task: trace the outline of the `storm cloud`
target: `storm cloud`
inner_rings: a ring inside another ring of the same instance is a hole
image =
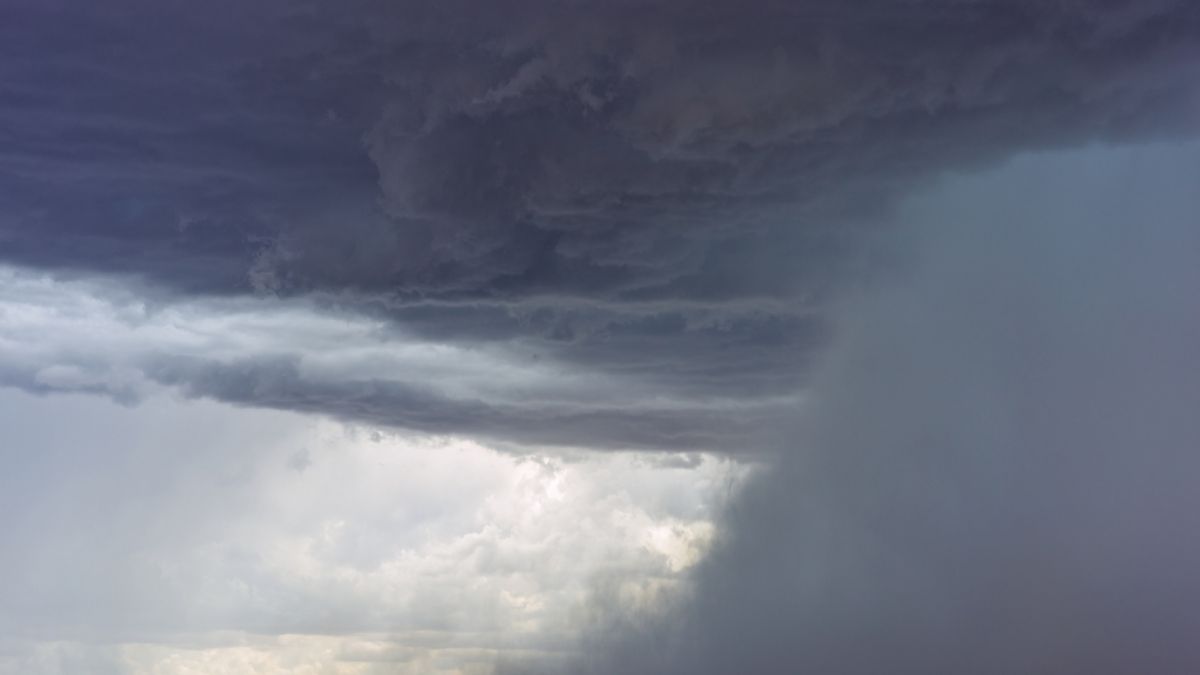
[[[406,662],[411,672],[691,672],[944,673],[1195,672],[1200,595],[1187,515],[1195,511],[1200,392],[1196,176],[1200,176],[1200,3],[1184,0],[220,0],[0,1],[0,381],[18,439],[4,438],[0,580],[23,604],[0,615],[0,667],[60,673],[78,663],[136,673],[187,631],[258,631],[275,647],[228,660],[286,669],[289,631],[322,633],[301,647],[326,656],[336,643],[364,673]],[[470,447],[461,464],[377,472],[379,452],[340,435],[325,454],[284,444],[312,432],[298,418],[425,435],[424,452]],[[455,483],[460,473],[479,483],[455,505],[434,497],[407,506],[454,516],[431,533],[473,543],[468,563],[432,543],[428,569],[388,539],[408,492]],[[90,645],[79,655],[20,641],[87,637],[101,622],[159,639],[135,668],[125,646]],[[188,429],[188,460],[110,425],[157,415]],[[716,520],[711,554],[688,571],[710,539],[708,506],[722,504],[720,462],[708,452],[757,468]],[[60,409],[87,421],[97,443],[58,434],[62,419],[33,419],[61,400]],[[482,635],[419,649],[423,629],[473,625]],[[556,512],[564,457],[582,457],[578,493]],[[196,608],[185,590],[215,578],[219,607]],[[294,498],[312,513],[280,516],[258,493]],[[138,585],[138,569],[178,585],[160,599]],[[487,579],[463,605],[446,601],[475,571]],[[234,439],[202,432],[225,423],[259,449],[241,456]],[[101,541],[106,519],[136,533],[149,520],[160,530]],[[670,508],[653,506],[640,480],[674,491]],[[604,537],[618,564],[599,545],[574,569],[569,553]],[[489,492],[489,471],[529,485]],[[399,642],[362,636],[395,628]],[[439,580],[424,597],[412,578]],[[496,611],[477,623],[480,596]]]
[[[1200,288],[1200,206],[1195,189],[1200,149],[1192,143],[1181,148],[1101,149],[1023,158],[995,172],[947,181],[901,209],[912,265],[879,286],[847,298],[838,311],[838,336],[816,375],[787,446],[725,512],[724,538],[694,576],[693,593],[667,610],[639,613],[616,593],[598,593],[588,655],[571,672],[665,673],[809,672],[863,675],[878,673],[1189,673],[1200,664],[1193,636],[1200,625],[1200,549],[1189,534],[1197,504],[1200,385],[1200,326],[1195,289]]]
[[[824,307],[836,289],[860,282],[878,267],[874,243],[895,197],[946,169],[998,160],[1022,148],[1175,135],[1194,129],[1200,12],[1191,2],[716,2],[696,1],[233,3],[205,7],[124,0],[93,8],[74,3],[10,2],[4,7],[4,147],[0,163],[0,258],[12,264],[64,273],[98,272],[137,278],[170,294],[315,296],[443,342],[531,344],[534,352],[594,369],[637,372],[670,396],[781,396],[800,388],[827,334]],[[337,413],[343,390],[313,388],[301,396],[272,395],[265,405],[287,402]],[[253,405],[253,398],[210,382],[200,389]],[[378,390],[393,410],[400,399]],[[394,424],[420,424],[401,414]]]

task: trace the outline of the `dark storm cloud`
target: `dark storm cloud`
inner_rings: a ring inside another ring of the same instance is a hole
[[[443,434],[465,434],[524,444],[566,444],[595,448],[723,449],[730,452],[754,453],[770,430],[776,428],[791,408],[791,403],[705,411],[702,407],[641,404],[630,406],[607,406],[589,402],[514,401],[501,403],[453,398],[440,394],[424,383],[413,384],[370,379],[334,382],[304,377],[297,359],[285,357],[228,363],[198,360],[165,360],[148,368],[148,376],[163,384],[180,386],[188,395],[259,407],[329,414],[349,420]]]
[[[869,245],[894,196],[941,169],[998,159],[1019,148],[1179,133],[1195,126],[1200,8],[1190,1],[916,1],[504,0],[202,3],[123,1],[98,4],[13,1],[0,10],[0,258],[10,263],[61,270],[131,273],[180,293],[306,294],[387,320],[409,333],[451,342],[515,344],[532,356],[578,364],[582,372],[634,373],[669,396],[744,397],[748,404],[797,388],[826,332],[821,311],[831,291],[872,274],[878,263]],[[342,412],[319,388],[278,401]]]
[[[126,401],[166,385],[192,396],[515,443],[742,451],[784,446],[725,514],[722,538],[692,579],[694,593],[657,621],[601,612],[582,672],[990,673],[1198,672],[1199,549],[1194,542],[1200,383],[1194,157],[1148,161],[1149,175],[1089,175],[1107,160],[1094,154],[1002,174],[1019,187],[997,200],[964,187],[975,208],[940,201],[897,224],[895,203],[946,170],[994,164],[1021,150],[1186,136],[1200,124],[1200,4],[1190,0],[264,0],[252,2],[9,0],[0,7],[0,262],[59,276],[0,276],[0,382],[32,391],[103,393]],[[912,277],[890,277],[907,237],[890,240],[889,226],[913,227],[931,223]],[[113,285],[155,289],[154,308],[110,299],[93,273],[130,275]],[[861,285],[873,290],[838,310],[832,303]]]
[[[367,311],[428,340],[515,341],[524,357],[535,361],[549,359],[615,375],[630,375],[649,382],[666,394],[714,397],[780,395],[795,391],[798,371],[807,366],[806,358],[826,341],[826,327],[820,314],[796,299],[790,307],[781,302],[689,303],[676,301],[607,303],[568,298],[539,298],[517,303],[481,302],[370,304]],[[788,368],[779,368],[782,360],[788,361]]]
[[[1017,147],[1192,126],[1200,12],[1189,2],[1005,2],[864,0],[860,2],[508,1],[297,3],[148,3],[125,0],[98,8],[70,2],[9,4],[4,22],[6,258],[22,262],[146,272],[183,285],[218,288],[249,282],[276,289],[353,288],[456,296],[553,292],[620,297],[741,297],[820,289],[829,275],[827,258],[845,243],[844,220],[875,214],[896,184],[954,163],[999,157]],[[760,274],[746,274],[747,260],[775,255]]]
[[[734,500],[724,515],[724,537],[694,576],[694,594],[658,618],[642,620],[621,605],[619,593],[599,596],[591,646],[586,661],[550,672],[928,674],[1192,673],[1200,666],[1195,634],[1200,627],[1200,546],[1193,535],[1200,439],[1200,323],[1194,289],[1200,288],[1200,232],[1195,226],[1200,146],[1097,151],[1022,160],[985,178],[955,181],[903,211],[917,256],[913,270],[847,302],[839,312],[837,337],[818,370],[786,450]]]
[[[280,26],[280,14],[267,3],[158,3],[123,0],[101,6],[75,2],[15,2],[0,7],[0,205],[3,209],[3,256],[21,264],[145,274],[173,286],[204,291],[244,288],[257,239],[276,232],[271,223],[369,179],[370,170],[355,148],[357,134],[326,123],[300,99],[279,101],[288,89],[258,89],[243,81],[258,58],[285,54],[293,36]]]
[[[1024,146],[1159,130],[1195,122],[1194,77],[1200,15],[1192,3],[888,2],[531,2],[367,3],[382,19],[365,26],[359,40],[337,52],[345,66],[323,76],[335,82],[343,72],[375,68],[385,89],[382,111],[365,135],[366,149],[378,169],[383,209],[394,222],[385,232],[352,232],[385,252],[374,264],[344,266],[338,247],[305,243],[328,233],[302,230],[264,260],[264,267],[309,284],[420,288],[435,292],[520,294],[548,290],[617,297],[700,297],[780,293],[829,280],[806,278],[840,244],[847,222],[876,215],[893,191],[918,176],[955,163],[990,159]],[[781,246],[789,253],[763,277],[744,276],[746,258],[768,257]],[[355,21],[339,4],[327,20]]]

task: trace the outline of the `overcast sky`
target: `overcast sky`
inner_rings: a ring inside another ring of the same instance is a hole
[[[367,673],[1192,673],[1200,670],[1200,546],[1193,541],[1200,486],[1200,5],[1188,0],[254,0],[0,0],[0,673]]]

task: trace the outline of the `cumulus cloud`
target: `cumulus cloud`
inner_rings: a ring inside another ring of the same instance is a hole
[[[45,674],[84,672],[151,673],[340,672],[483,672],[502,654],[556,656],[568,643],[594,576],[619,576],[631,585],[671,586],[707,546],[717,502],[742,469],[710,456],[687,468],[661,466],[637,454],[515,457],[460,438],[406,436],[294,415],[155,397],[136,410],[91,397],[38,398],[9,390],[0,395],[6,442],[0,450],[0,589],[6,599],[0,614],[0,671]],[[299,451],[309,459],[300,473],[291,462]],[[71,424],[45,424],[53,416],[71,419]]]
[[[619,612],[596,629],[591,658],[573,669],[579,672],[1067,673],[1192,673],[1200,662],[1192,636],[1200,625],[1200,586],[1194,574],[1200,551],[1189,534],[1195,510],[1200,377],[1195,289],[1200,286],[1200,238],[1193,222],[1200,204],[1191,185],[1200,165],[1200,148],[1106,149],[1026,158],[979,177],[954,179],[908,203],[902,212],[913,234],[913,266],[884,285],[847,299],[838,319],[838,337],[817,375],[789,446],[724,513],[722,542],[694,577],[694,595],[661,617],[641,621]]]

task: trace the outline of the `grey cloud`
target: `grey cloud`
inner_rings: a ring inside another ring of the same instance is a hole
[[[434,340],[471,340],[483,342],[516,342],[520,352],[533,362],[549,359],[616,375],[633,375],[669,396],[743,397],[748,403],[757,398],[786,395],[795,391],[810,363],[802,355],[816,351],[827,339],[827,328],[821,313],[798,300],[789,308],[780,303],[686,304],[677,302],[608,304],[543,298],[517,304],[500,303],[400,304],[373,308],[374,313],[417,335]]]
[[[702,402],[668,405],[643,402],[635,406],[609,405],[594,401],[569,402],[529,401],[490,402],[444,396],[425,383],[415,384],[377,379],[334,381],[303,377],[297,358],[284,357],[275,359],[243,360],[230,363],[201,360],[165,359],[147,367],[147,376],[160,383],[179,387],[188,394],[238,404],[303,412],[330,414],[343,419],[441,434],[465,434],[523,444],[572,445],[597,448],[719,449],[728,452],[755,453],[771,430],[777,427],[788,407],[782,403],[745,407],[705,407]]]
[[[1025,159],[984,177],[951,181],[903,208],[914,264],[882,286],[847,299],[839,312],[837,337],[813,380],[809,401],[798,413],[791,443],[725,512],[724,539],[694,577],[694,592],[659,618],[642,618],[599,596],[601,619],[594,627],[588,658],[571,672],[666,673],[816,672],[829,673],[1189,673],[1200,664],[1193,635],[1200,626],[1199,548],[1191,535],[1200,437],[1200,357],[1193,288],[1200,287],[1200,238],[1193,222],[1200,204],[1192,187],[1200,157],[1195,144],[1180,148],[1104,149]]]
[[[9,185],[11,260],[145,272],[195,288],[208,267],[208,288],[234,289],[253,261],[259,287],[302,289],[348,287],[444,294],[521,294],[548,289],[592,295],[694,296],[738,280],[708,278],[727,255],[727,243],[754,241],[759,252],[790,245],[796,269],[775,269],[769,285],[780,293],[792,273],[824,264],[829,227],[886,199],[894,184],[949,165],[999,156],[1021,146],[1158,130],[1192,123],[1197,14],[1191,3],[879,2],[840,3],[578,2],[410,2],[256,3],[254,8],[220,10],[121,2],[104,11],[21,3],[9,12],[12,142],[5,156]],[[373,207],[375,166],[383,209]]]
[[[1000,173],[1010,191],[968,181],[893,215],[898,200],[949,170],[993,164],[1021,150],[1185,137],[1197,132],[1200,6],[1189,0],[747,0],[557,0],[105,2],[11,0],[0,14],[0,261],[56,273],[49,296],[5,275],[0,297],[17,308],[0,322],[0,382],[35,392],[101,393],[126,401],[165,385],[196,397],[515,443],[779,452],[725,515],[724,539],[692,579],[694,593],[656,619],[600,614],[581,671],[599,672],[1166,672],[1195,672],[1199,550],[1192,544],[1200,374],[1196,360],[1195,147],[1024,161]],[[125,608],[127,626],[162,625],[167,609],[123,553],[146,543],[185,541],[187,524],[216,528],[254,496],[233,488],[210,521],[143,508],[185,482],[179,514],[203,509],[241,455],[228,443],[214,465],[138,447],[98,488],[55,482],[71,453],[8,453],[13,487],[49,485],[75,501],[24,501],[16,488],[0,494],[6,537],[18,542],[46,521],[64,523],[35,557],[5,546],[0,561],[21,601],[2,621],[11,632],[106,626],[103,607]],[[322,604],[301,589],[264,584],[276,613],[244,613],[241,628],[333,630],[369,616],[372,597]],[[112,287],[64,279],[116,274],[154,307],[116,308]],[[99,515],[126,528],[113,538],[85,524],[91,495],[112,504]],[[914,267],[896,277],[913,230],[923,231]],[[288,481],[313,476],[285,469],[291,442],[273,460]],[[106,564],[76,575],[80,547]],[[219,606],[196,616],[204,629],[221,626]],[[203,481],[186,481],[188,466],[207,466]],[[64,622],[45,599],[72,609]]]
[[[278,30],[280,3],[215,3],[205,7],[123,0],[100,7],[68,2],[18,2],[3,8],[4,92],[0,100],[2,236],[5,259],[31,265],[140,274],[192,292],[246,288],[246,272],[255,255],[255,241],[274,234],[273,221],[312,207],[316,195],[325,200],[370,176],[369,164],[357,158],[354,133],[325,123],[300,100],[282,105],[276,93],[243,84],[252,63],[286,49],[290,33]]]
[[[385,319],[402,331],[465,345],[498,344],[593,371],[633,373],[667,397],[767,399],[796,390],[827,333],[826,302],[838,290],[877,273],[882,225],[896,197],[947,168],[996,161],[1021,148],[1191,133],[1195,126],[1200,9],[1185,0],[1103,2],[811,0],[796,3],[640,1],[263,2],[196,5],[121,0],[99,7],[20,1],[5,8],[0,172],[0,260],[70,273],[124,273],[176,294],[314,295],[343,309]],[[274,399],[338,413],[354,406],[316,399],[320,387]]]
[[[139,301],[136,288],[0,270],[0,377],[6,385],[37,394],[90,393],[131,404],[171,389],[235,404],[332,415],[348,420],[446,435],[465,434],[523,445],[548,445],[754,452],[795,398],[790,371],[772,375],[768,356],[788,347],[775,328],[756,341],[710,317],[690,317],[695,326],[678,330],[683,318],[650,306],[633,330],[618,324],[631,318],[618,314],[565,348],[523,340],[519,331],[465,345],[446,342],[436,331],[399,330],[394,316],[375,318],[306,301],[214,299],[185,302],[174,299],[159,305]],[[675,349],[710,356],[704,364],[693,365]],[[520,318],[517,308],[496,306],[494,310]],[[434,314],[433,325],[444,329],[443,314]]]
[[[725,239],[759,236],[759,252],[800,239],[792,267],[816,266],[827,251],[812,246],[824,230],[863,213],[862,201],[879,204],[912,178],[957,163],[991,159],[1025,146],[1167,129],[1194,119],[1193,60],[1197,35],[1197,15],[1191,4],[969,2],[751,3],[578,3],[510,2],[480,13],[474,3],[406,3],[392,4],[395,20],[374,23],[356,63],[376,66],[388,89],[386,108],[367,136],[367,148],[380,173],[384,210],[419,233],[424,258],[417,267],[344,267],[318,283],[412,286],[437,291],[517,293],[550,287],[586,294],[691,296],[701,292],[708,266],[723,259]],[[281,269],[326,271],[324,247],[308,246]],[[394,237],[377,241],[399,251],[415,242]]]
[[[132,410],[87,395],[42,399],[6,389],[0,395],[5,442],[0,449],[0,593],[0,673],[224,672],[359,669],[368,658],[384,673],[428,673],[480,669],[499,653],[555,655],[566,642],[572,612],[593,568],[653,579],[664,576],[675,549],[643,547],[645,535],[659,527],[680,531],[679,543],[704,537],[713,506],[711,485],[732,468],[709,456],[681,470],[656,466],[658,456],[593,453],[567,460],[544,456],[513,457],[462,439],[438,439],[355,428],[299,415],[156,397]],[[301,443],[312,462],[300,473],[293,466]]]

